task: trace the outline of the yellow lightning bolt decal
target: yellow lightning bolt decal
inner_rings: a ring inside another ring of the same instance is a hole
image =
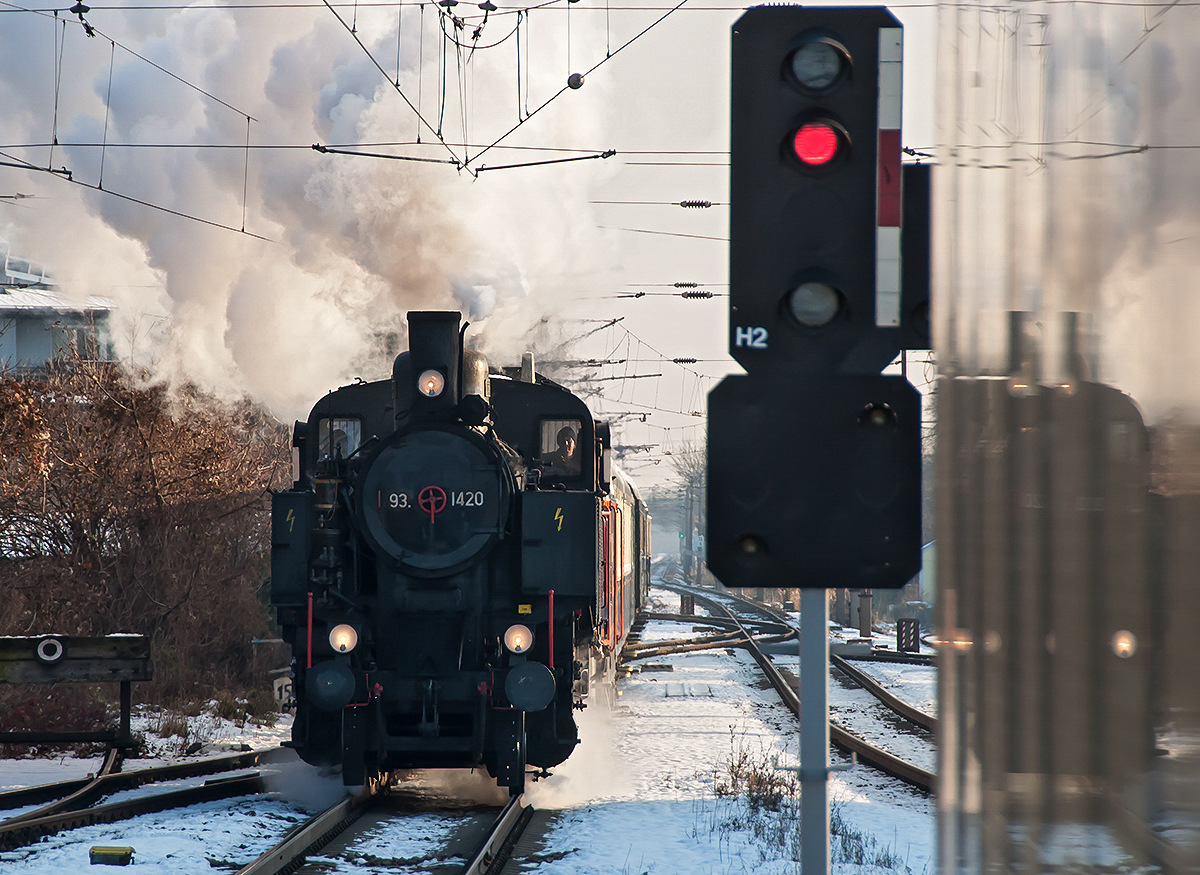
[[[287,513],[286,519],[289,523],[289,532],[294,531],[294,524],[295,520],[294,509],[289,509]]]
[[[556,510],[555,519],[558,523],[557,530],[561,532],[563,520],[564,519],[561,507]]]

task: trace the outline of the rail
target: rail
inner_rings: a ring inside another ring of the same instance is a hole
[[[927,793],[933,792],[937,780],[934,774],[873,745],[837,724],[830,722],[830,740],[837,748],[857,755],[860,761],[901,780]],[[756,644],[752,636],[728,607],[692,588],[674,584],[663,584],[668,589],[687,592],[714,610],[722,612],[738,622],[747,640],[744,644],[787,706],[799,717],[801,705],[799,696],[788,681]],[[761,613],[775,617],[775,612],[729,594],[729,598],[734,599]]]
[[[869,692],[885,705],[905,719],[931,732],[935,732],[937,728],[937,718],[895,696],[875,679],[851,664],[844,658],[835,654],[830,654],[830,663],[836,667]]]
[[[304,865],[306,857],[322,848],[352,825],[388,788],[390,781],[386,778],[367,784],[364,794],[343,799],[289,831],[280,842],[246,866],[238,870],[237,875],[288,875]]]
[[[0,811],[52,800],[40,808],[0,821],[0,835],[16,824],[84,808],[104,796],[123,790],[132,789],[154,783],[197,777],[256,766],[269,760],[275,751],[259,751],[124,772],[119,772],[120,754],[114,747],[106,753],[105,760],[97,774],[86,778],[13,790],[0,794]]]
[[[497,875],[503,868],[514,847],[532,816],[534,809],[523,804],[523,797],[518,795],[511,798],[462,870],[460,875]]]
[[[230,797],[257,794],[266,790],[261,774],[255,774],[212,780],[200,786],[143,796],[117,803],[89,807],[0,824],[0,850],[9,850],[31,844],[45,836],[90,825],[115,822],[146,814]]]

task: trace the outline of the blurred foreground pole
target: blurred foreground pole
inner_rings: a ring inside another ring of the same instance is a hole
[[[998,27],[995,9],[940,2],[938,23],[939,145],[933,180],[935,329],[938,368],[936,454],[939,872],[943,875],[998,873],[1200,872],[1200,584],[1200,367],[1196,245],[1200,221],[1200,166],[1177,145],[1195,143],[1200,84],[1196,69],[1200,6],[1175,6],[1152,32],[1143,28],[1141,10],[1110,4],[1034,2]],[[1035,118],[1039,142],[1056,145],[1033,155],[1026,144]],[[1138,154],[1114,158],[1111,143],[1137,143]]]

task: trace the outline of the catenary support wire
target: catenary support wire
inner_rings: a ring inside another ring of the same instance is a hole
[[[95,191],[171,215],[208,226],[230,231],[267,242],[277,242],[254,233],[240,230],[236,227],[175,210],[118,192],[107,189],[75,179],[72,172],[66,169],[43,168],[4,152],[0,151],[0,156],[10,161],[0,161],[0,166],[14,167],[44,173],[49,173],[75,185]]]
[[[61,22],[61,41],[60,36],[58,13],[56,9],[54,16],[54,97],[52,123],[52,134],[51,143],[47,166],[52,166],[54,149],[58,142],[57,131],[57,121],[60,97],[62,68],[63,55],[65,48],[66,22]]]
[[[247,115],[246,120],[246,146],[244,160],[243,196],[242,213],[242,224],[241,231],[245,232],[248,190],[248,165],[250,150],[251,118]]]
[[[589,75],[647,33],[688,2],[688,0],[682,0],[648,25],[612,52],[591,67],[583,73],[585,79]],[[527,112],[525,118],[503,133],[490,144],[474,156],[473,160],[477,160],[488,151],[499,144],[533,116],[550,104],[570,88],[564,84],[558,91],[531,112]]]
[[[103,180],[107,141],[107,135],[109,123],[111,107],[111,95],[113,71],[115,56],[115,43],[110,39],[110,65],[105,104],[105,120],[103,138],[104,145],[101,151],[101,157],[99,175],[98,188],[103,190]]]
[[[322,0],[323,5],[330,10],[337,20],[356,42],[370,61],[383,76],[391,85],[391,78],[361,40],[357,34],[353,33],[347,23],[338,13],[329,0]],[[440,126],[436,131],[400,87],[396,87],[396,92],[410,109],[416,114],[419,120],[430,132],[435,133],[438,141],[451,155],[456,160],[453,162],[461,166],[461,162],[454,150],[442,139]]]

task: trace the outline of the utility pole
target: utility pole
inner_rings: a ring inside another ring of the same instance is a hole
[[[683,543],[681,557],[685,573],[685,579],[691,582],[692,575],[691,566],[693,555],[693,539],[692,535],[694,526],[693,520],[694,504],[693,484],[690,475],[685,483],[685,502],[684,525],[682,535]]]

